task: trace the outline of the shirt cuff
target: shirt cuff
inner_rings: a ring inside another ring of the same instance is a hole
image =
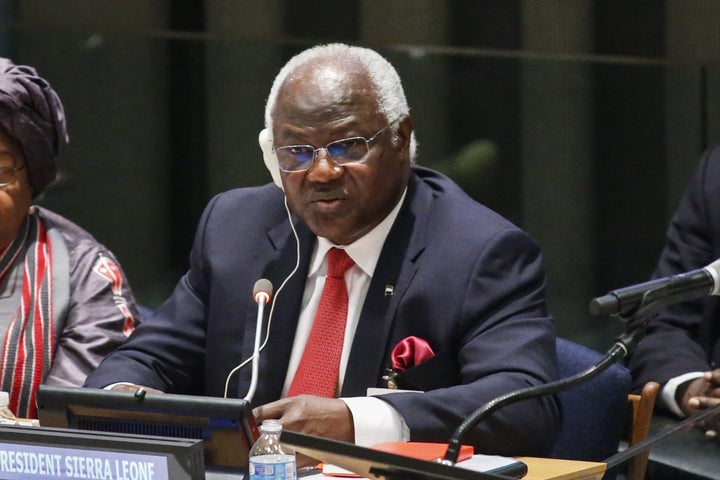
[[[671,379],[665,384],[661,392],[661,399],[665,406],[670,409],[673,413],[684,419],[685,415],[676,401],[676,392],[678,387],[686,382],[702,377],[705,372],[690,372]]]
[[[373,397],[352,397],[350,398],[341,398],[346,404],[352,413],[355,433],[355,444],[367,447],[383,442],[394,441],[408,441],[410,437],[409,427],[396,409],[386,402]]]
[[[136,386],[138,385],[128,382],[118,382],[111,384],[104,387],[103,386],[103,390],[112,390],[115,386],[119,385]]]

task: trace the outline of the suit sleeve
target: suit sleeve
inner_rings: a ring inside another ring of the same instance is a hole
[[[112,254],[90,240],[84,240],[74,250],[69,258],[70,268],[70,294],[64,317],[64,324],[58,335],[52,366],[45,380],[48,384],[68,386],[81,386],[87,375],[97,367],[103,358],[125,342],[134,329],[138,316],[137,307],[126,277],[119,264]]]
[[[462,299],[456,315],[445,328],[457,328],[459,339],[456,356],[459,378],[459,384],[418,394],[397,393],[378,397],[394,406],[406,421],[413,441],[436,441],[449,438],[457,426],[474,411],[485,403],[508,392],[557,379],[557,361],[553,321],[547,313],[545,302],[545,278],[539,248],[528,235],[517,229],[505,229],[497,234],[472,258],[466,258],[471,266],[468,280],[462,279]],[[471,431],[466,439],[481,453],[507,455],[543,455],[548,453],[559,427],[559,410],[554,396],[547,396],[515,403],[495,412]]]

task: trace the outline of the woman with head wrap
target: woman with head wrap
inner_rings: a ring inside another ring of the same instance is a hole
[[[35,393],[39,383],[81,386],[85,378],[105,356],[124,341],[136,326],[137,307],[127,281],[112,253],[81,228],[57,214],[32,204],[34,200],[56,176],[55,160],[61,147],[68,142],[63,106],[51,86],[30,67],[16,65],[0,57],[0,337],[2,341],[0,363],[0,390],[10,392],[10,408],[20,417],[36,418]]]

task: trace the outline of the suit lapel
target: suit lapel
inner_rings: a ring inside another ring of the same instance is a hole
[[[395,318],[395,313],[416,272],[416,261],[424,249],[426,240],[425,235],[428,214],[432,200],[432,192],[413,174],[408,190],[405,202],[385,242],[365,300],[354,339],[343,384],[342,396],[365,396],[367,386],[378,386],[384,370],[388,365],[389,349],[388,343]]]
[[[295,336],[314,238],[311,232],[302,224],[296,225],[300,242],[300,262],[297,270],[279,292],[279,290],[296,264],[296,244],[287,220],[268,232],[271,249],[257,252],[254,263],[261,273],[257,278],[268,278],[274,286],[273,300],[265,309],[262,333],[264,339],[270,313],[272,309],[272,319],[267,342],[260,355],[259,380],[253,404],[260,405],[280,398],[293,343],[292,340]],[[257,310],[253,307],[247,319],[243,347],[243,358],[250,358],[253,351]],[[243,370],[240,381],[241,385],[249,386],[251,377],[251,367]]]

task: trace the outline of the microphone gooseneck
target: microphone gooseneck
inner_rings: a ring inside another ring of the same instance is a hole
[[[259,364],[260,342],[262,334],[262,328],[264,313],[264,307],[269,301],[271,297],[273,289],[271,282],[265,278],[261,278],[255,282],[253,289],[253,298],[258,305],[252,362],[251,382],[245,400],[251,402],[257,386],[259,375]]]
[[[638,339],[634,335],[619,338],[608,351],[603,358],[587,369],[570,377],[545,384],[525,388],[513,391],[487,402],[459,425],[450,439],[446,453],[441,463],[453,465],[457,462],[463,440],[466,434],[470,430],[488,415],[502,407],[521,400],[556,393],[561,391],[577,383],[589,380],[600,374],[614,363],[627,355],[630,349],[629,345]]]

